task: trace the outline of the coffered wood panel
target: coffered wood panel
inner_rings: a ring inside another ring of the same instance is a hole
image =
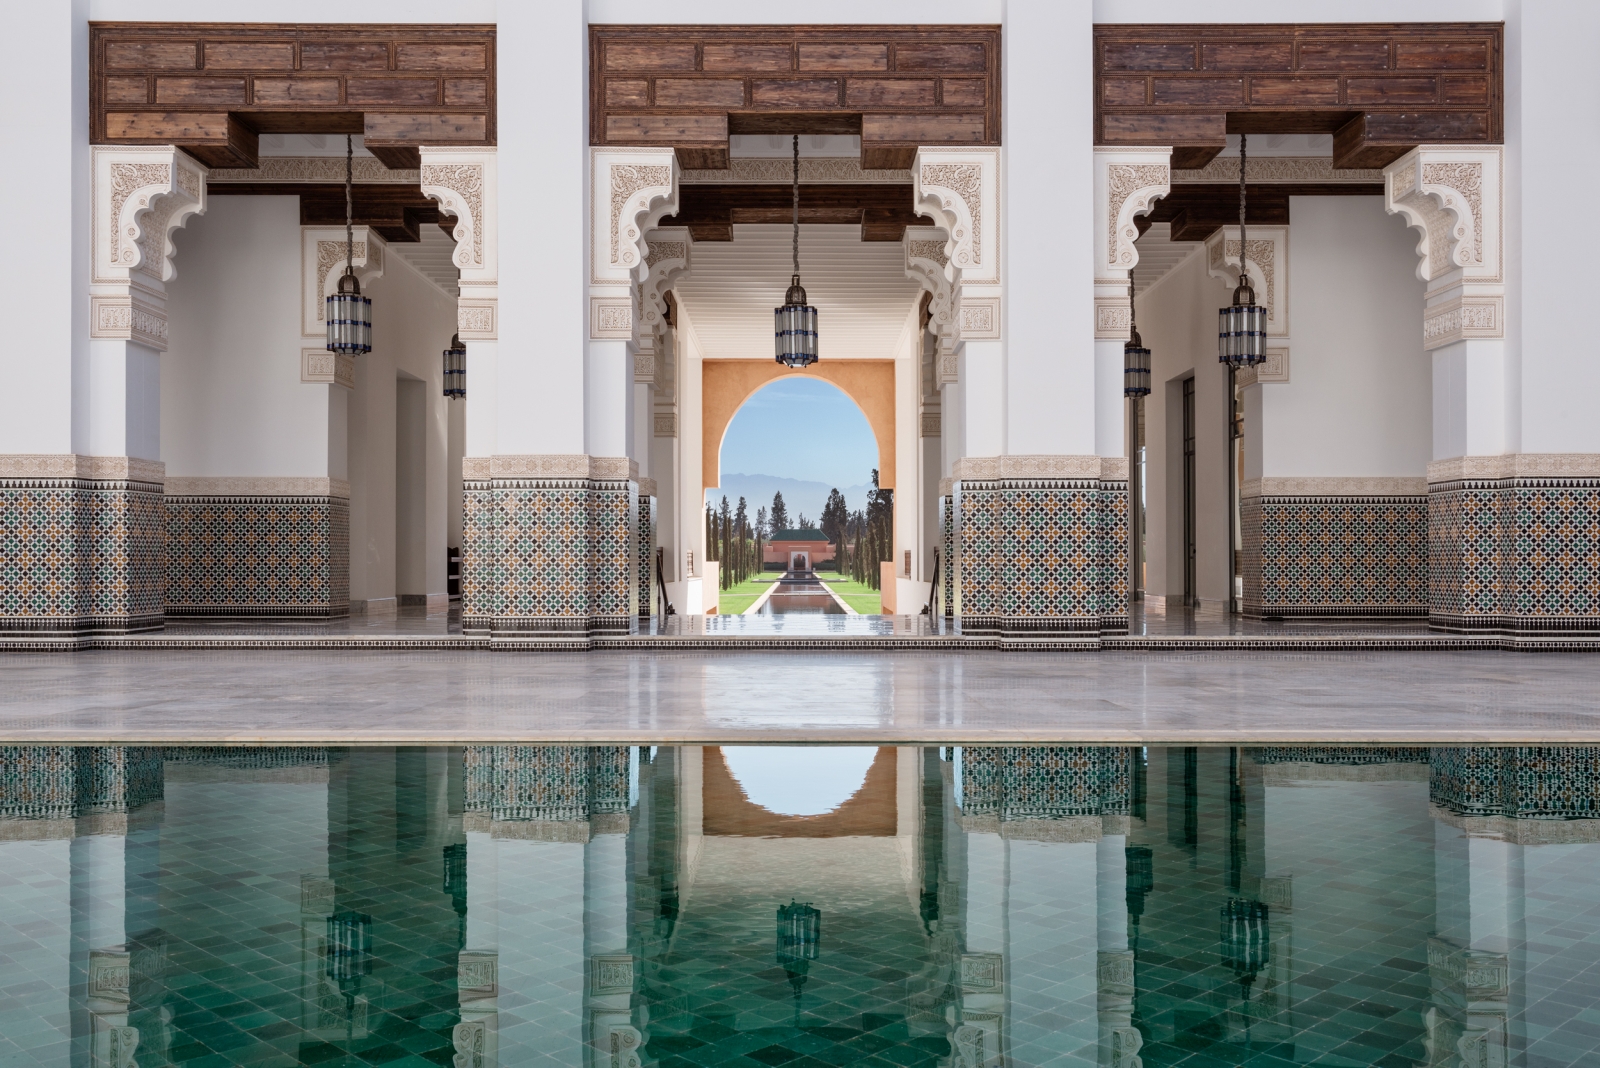
[[[684,168],[726,169],[730,134],[860,134],[863,168],[908,168],[919,145],[991,145],[1000,143],[1000,28],[996,26],[590,26],[591,145],[673,145]]]
[[[1381,168],[1420,143],[1500,143],[1503,139],[1503,25],[1499,23],[1407,23],[1403,24],[1099,25],[1095,27],[1095,124],[1097,145],[1174,145],[1174,167],[1201,167],[1223,148],[1225,133],[1333,133],[1336,168]]]
[[[389,167],[417,167],[420,144],[494,145],[495,141],[495,27],[479,25],[426,25],[242,24],[91,22],[90,140],[97,144],[176,144],[213,168],[256,167],[259,133],[361,133],[369,150]]]

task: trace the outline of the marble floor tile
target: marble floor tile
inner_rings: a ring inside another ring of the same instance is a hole
[[[477,651],[165,650],[19,654],[0,656],[0,738],[21,742],[218,742],[375,744],[486,741],[728,742],[785,740],[937,743],[971,741],[1400,743],[1438,741],[1575,743],[1600,737],[1600,656],[1502,652],[1328,653],[758,652],[642,652],[526,653]]]

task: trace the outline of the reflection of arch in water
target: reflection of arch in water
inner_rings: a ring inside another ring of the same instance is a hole
[[[878,446],[879,485],[888,490],[895,486],[895,363],[891,360],[848,360],[822,361],[803,371],[791,371],[770,360],[705,359],[702,364],[702,491],[720,485],[720,454],[723,440],[735,414],[759,390],[775,381],[796,376],[814,378],[835,386],[861,410],[872,430]]]
[[[852,836],[891,837],[897,834],[896,751],[893,747],[879,747],[859,786],[839,807],[818,815],[780,815],[752,801],[717,746],[704,748],[702,789],[703,831],[706,836],[821,838]]]

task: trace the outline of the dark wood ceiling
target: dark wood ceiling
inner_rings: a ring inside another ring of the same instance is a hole
[[[731,134],[860,134],[863,168],[908,168],[918,145],[991,145],[1000,143],[1000,27],[991,25],[899,26],[595,26],[590,27],[590,138],[593,145],[671,145],[683,167],[726,168]]]
[[[418,145],[495,145],[495,27],[491,25],[279,24],[96,22],[90,24],[90,138],[94,144],[176,144],[212,168],[257,167],[260,133],[361,133],[369,150],[390,168],[418,166]]]
[[[1174,167],[1201,167],[1222,149],[1227,133],[1333,133],[1335,168],[1379,168],[1423,143],[1499,143],[1503,141],[1503,23],[1404,23],[1400,24],[1247,24],[1097,25],[1094,32],[1095,139],[1098,145],[1174,145]]]

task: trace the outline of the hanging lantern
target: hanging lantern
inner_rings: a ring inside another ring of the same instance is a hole
[[[791,368],[806,367],[818,361],[818,314],[816,308],[808,305],[806,293],[800,282],[799,251],[799,159],[798,134],[793,137],[793,275],[783,306],[775,309],[775,360]]]
[[[1222,964],[1232,970],[1237,980],[1247,987],[1270,961],[1268,907],[1264,902],[1230,898],[1220,911],[1220,936]]]
[[[361,979],[372,973],[372,917],[367,914],[345,911],[328,917],[326,923],[327,949],[326,976],[338,984],[342,992],[351,995],[359,988]]]
[[[466,347],[457,334],[453,337],[449,347],[443,350],[443,395],[448,398],[466,398]]]
[[[1261,364],[1265,359],[1265,347],[1267,310],[1256,303],[1254,289],[1249,282],[1247,269],[1246,210],[1246,135],[1241,134],[1240,149],[1240,252],[1239,283],[1234,292],[1232,306],[1219,309],[1219,361],[1234,369]]]
[[[1130,315],[1130,337],[1124,347],[1124,396],[1134,398],[1142,397],[1151,393],[1151,351],[1143,345],[1136,327],[1136,315],[1134,307],[1134,294],[1133,271],[1129,269]]]
[[[787,966],[798,962],[818,959],[820,947],[820,911],[809,904],[798,904],[791,900],[790,905],[777,908],[777,963]]]
[[[327,327],[327,351],[351,354],[371,352],[371,298],[362,296],[353,268],[353,139],[347,134],[347,171],[345,188],[346,196],[347,265],[338,282],[336,293],[327,297],[325,303],[325,319]]]

